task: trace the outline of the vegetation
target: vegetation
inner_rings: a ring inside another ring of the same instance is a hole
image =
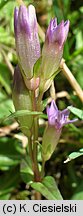
[[[70,19],[70,28],[67,40],[65,44],[63,57],[67,66],[71,70],[67,72],[62,68],[61,72],[56,76],[54,82],[49,90],[44,93],[43,100],[45,107],[47,103],[51,101],[51,97],[55,99],[59,109],[63,111],[68,105],[71,112],[70,119],[78,117],[78,120],[75,124],[67,125],[63,128],[62,134],[56,149],[49,161],[46,162],[45,171],[46,175],[51,177],[52,179],[48,179],[48,182],[53,181],[53,188],[56,187],[53,178],[54,178],[57,185],[64,200],[65,199],[82,200],[83,198],[83,128],[83,59],[83,33],[82,26],[83,8],[81,0],[77,1],[73,0],[38,0],[40,1],[23,0],[27,7],[30,3],[35,6],[37,13],[37,17],[40,28],[39,29],[39,34],[42,48],[44,38],[44,34],[52,17],[57,17],[59,23],[63,19],[65,20]],[[12,89],[14,69],[17,64],[17,58],[15,46],[14,29],[13,25],[14,9],[21,1],[4,0],[0,0],[0,200],[17,199],[35,199],[34,190],[36,187],[34,182],[31,189],[31,187],[29,183],[33,177],[31,168],[31,164],[29,156],[26,156],[27,142],[27,138],[21,131],[21,129],[16,121],[17,117],[13,114],[10,114],[15,112],[13,103],[12,98]],[[42,118],[44,119],[40,119],[39,138],[40,144],[42,137],[47,119],[45,119],[46,115]],[[48,192],[48,195],[42,194],[44,199],[54,199]],[[39,152],[38,159],[41,166],[40,146],[38,150]],[[43,184],[44,188],[48,177],[45,177]],[[40,185],[40,192],[42,192],[42,185]],[[44,110],[44,115],[47,112]],[[58,198],[59,194],[58,194],[56,199]],[[69,107],[72,105],[74,107]]]

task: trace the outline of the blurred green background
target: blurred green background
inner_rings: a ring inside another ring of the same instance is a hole
[[[14,112],[14,108],[12,100],[12,85],[14,69],[17,63],[17,58],[15,48],[14,29],[13,24],[13,20],[14,8],[18,5],[17,1],[9,0],[0,0],[0,199],[34,199],[34,191],[30,189],[27,183],[29,180],[31,173],[25,177],[25,173],[28,173],[26,166],[27,159],[25,155],[25,151],[27,140],[25,136],[23,136],[17,123],[13,120],[9,120],[3,121],[4,117],[8,116],[12,112]],[[38,21],[44,32],[46,32],[46,29],[50,21],[50,19],[56,16],[58,19],[58,23],[63,19],[65,20],[70,19],[70,29],[67,41],[65,45],[64,52],[64,57],[68,66],[72,72],[77,81],[83,90],[83,6],[81,0],[77,1],[73,0],[36,0],[32,1],[26,0],[24,2],[27,6],[31,3],[35,6],[37,14]],[[83,121],[79,121],[75,125],[71,125],[64,127],[62,135],[60,141],[57,148],[55,152],[51,158],[46,164],[46,174],[54,177],[57,183],[62,195],[64,199],[83,199],[83,155],[73,160],[68,163],[64,163],[64,162],[70,153],[78,151],[83,148]],[[69,82],[61,72],[56,77],[54,82],[57,98],[57,102],[59,109],[63,109],[68,106],[72,105],[80,109],[83,109],[83,104],[75,93]],[[39,131],[40,140],[43,133],[44,127],[42,126]],[[51,91],[45,92],[44,98],[48,97]],[[42,40],[40,37],[41,47],[43,44]],[[30,170],[30,164],[28,158],[29,168]],[[73,115],[70,116],[73,118]]]

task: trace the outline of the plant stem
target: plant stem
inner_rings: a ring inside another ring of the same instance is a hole
[[[38,133],[38,117],[36,117],[38,116],[34,117],[33,128],[33,152],[34,166],[34,180],[36,181],[40,181],[40,176],[37,160],[37,147]],[[37,111],[37,106],[36,102],[35,91],[32,91],[31,95],[32,97],[32,107],[33,111]]]
[[[41,178],[38,165],[37,158],[37,148],[38,134],[38,117],[34,117],[33,128],[33,154],[34,168],[34,181],[38,182],[41,181]],[[33,111],[37,111],[37,107],[36,100],[35,92],[34,90],[31,94],[32,98],[32,107]],[[35,200],[41,200],[41,194],[40,193],[36,191],[35,194]]]
[[[32,169],[34,173],[34,162],[33,157],[32,144],[31,137],[28,137],[28,141],[29,153],[31,159],[32,165]]]
[[[36,142],[38,139],[38,119],[36,116],[34,119],[34,138],[33,151],[34,162],[35,170],[34,169],[35,173],[34,171],[34,177],[35,181],[40,181],[40,175],[38,166],[37,157],[37,142]]]
[[[45,162],[42,157],[42,164],[41,175],[41,179],[43,179],[45,173],[45,169],[44,171],[45,167]]]
[[[34,147],[36,148],[32,150],[32,142],[31,137],[28,137],[28,143],[29,149],[29,153],[31,160],[32,164],[32,168],[34,175],[34,180],[36,181],[40,181],[40,174],[38,170],[37,158],[33,157],[37,155],[37,151],[36,150],[37,146],[35,145]],[[35,200],[41,200],[41,194],[40,193],[36,191],[35,194]],[[34,154],[35,153],[33,156],[33,150],[34,152],[35,150]]]
[[[41,200],[41,194],[40,193],[36,191],[35,196],[35,200]]]

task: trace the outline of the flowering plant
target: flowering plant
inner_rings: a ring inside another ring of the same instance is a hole
[[[66,41],[69,29],[69,19],[65,22],[63,21],[57,26],[57,19],[55,18],[51,20],[47,30],[44,44],[41,52],[40,45],[38,34],[38,29],[36,15],[34,6],[30,5],[29,4],[28,9],[23,4],[19,8],[15,8],[14,17],[14,26],[15,34],[16,48],[18,59],[18,64],[15,69],[13,87],[13,100],[16,111],[24,111],[23,114],[17,116],[22,131],[28,138],[28,142],[26,150],[26,157],[30,156],[32,173],[31,178],[27,183],[33,188],[37,191],[35,196],[37,200],[40,196],[40,193],[48,199],[63,199],[55,183],[53,178],[49,176],[45,178],[45,162],[50,159],[51,156],[55,150],[62,132],[62,127],[67,124],[70,124],[78,119],[69,120],[69,113],[70,113],[68,108],[62,111],[59,111],[54,100],[51,101],[51,105],[47,107],[47,112],[48,122],[45,129],[42,139],[42,143],[40,145],[38,138],[39,120],[40,114],[43,118],[43,108],[44,110],[43,101],[43,95],[45,91],[49,89],[55,76],[56,76],[59,71],[59,68],[63,53],[64,44]],[[56,189],[52,188],[53,194],[46,193],[45,185],[49,191],[51,186],[55,184]],[[40,149],[41,156],[41,160],[39,164],[38,157],[38,148]],[[25,110],[26,112],[25,116],[24,114]],[[57,196],[55,195],[57,190]],[[37,192],[40,192],[39,195]]]

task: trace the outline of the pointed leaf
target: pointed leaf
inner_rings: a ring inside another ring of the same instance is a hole
[[[22,158],[20,169],[21,176],[24,182],[29,184],[29,183],[33,181],[34,177],[32,169],[32,166],[29,155],[27,157],[27,162],[23,159]]]
[[[38,191],[39,192],[45,197],[49,200],[62,200],[62,197],[59,191],[55,181],[53,177],[49,176],[48,176],[44,178],[42,182],[35,182],[31,184],[31,187]]]
[[[41,56],[36,62],[34,65],[33,72],[34,76],[37,77],[40,75],[40,67],[42,59]]]
[[[11,114],[6,118],[9,119],[20,117],[26,115],[35,115],[33,116],[40,115],[41,114],[42,116],[42,112],[33,111],[25,110],[19,110]]]
[[[77,152],[73,152],[70,154],[69,154],[68,158],[63,162],[66,163],[76,158],[78,158],[78,157],[83,155],[83,148],[81,149]]]
[[[75,115],[79,118],[83,120],[83,110],[70,106],[68,106],[68,109]]]

